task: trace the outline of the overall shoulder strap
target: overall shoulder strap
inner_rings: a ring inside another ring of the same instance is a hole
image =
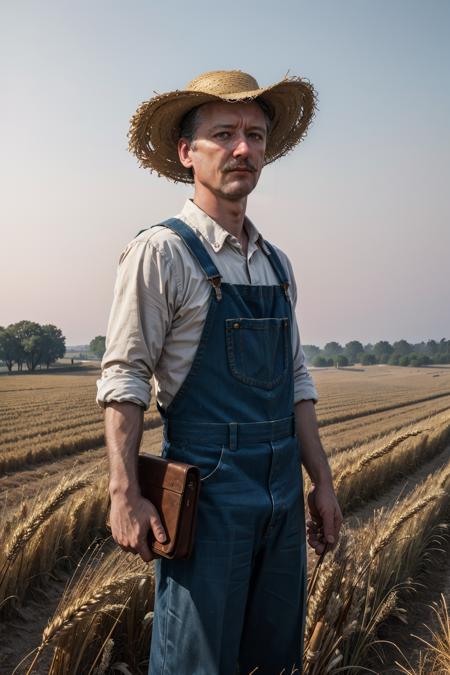
[[[211,257],[195,232],[185,223],[181,219],[175,218],[171,218],[151,227],[162,226],[166,227],[178,235],[201,267],[208,281],[214,288],[218,300],[222,298],[220,288],[222,276],[220,274]],[[149,228],[144,228],[140,233]]]
[[[282,264],[278,254],[272,244],[271,244],[266,240],[264,238],[264,243],[267,248],[269,252],[268,259],[287,296],[287,290],[289,286],[288,276],[285,269]]]

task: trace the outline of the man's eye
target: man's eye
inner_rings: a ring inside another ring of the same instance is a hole
[[[263,135],[257,132],[254,132],[250,134],[250,136],[258,140],[263,140]]]
[[[227,131],[223,131],[215,134],[215,137],[224,139],[229,137],[230,135],[231,134]]]

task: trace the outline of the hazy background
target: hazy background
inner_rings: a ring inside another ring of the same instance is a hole
[[[265,169],[257,188],[249,199],[248,214],[265,236],[287,250],[295,269],[299,291],[298,315],[303,343],[393,340],[404,338],[412,342],[450,336],[449,130],[450,124],[450,5],[448,1],[379,0],[301,1],[155,2],[113,0],[2,1],[0,10],[1,160],[1,235],[0,326],[24,319],[60,326],[69,344],[88,343],[95,335],[105,334],[118,258],[126,243],[142,228],[177,213],[192,190],[145,172],[127,150],[128,121],[140,102],[159,92],[174,90],[205,70],[238,68],[253,74],[261,85],[272,84],[289,72],[309,78],[319,92],[319,110],[307,137],[293,153]]]

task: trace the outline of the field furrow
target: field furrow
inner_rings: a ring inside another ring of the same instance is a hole
[[[133,673],[137,639],[143,663],[148,646],[152,605],[152,577],[136,556],[127,556],[108,539],[105,520],[108,504],[108,465],[103,433],[103,416],[95,402],[95,386],[99,370],[73,373],[27,374],[0,377],[0,504],[3,526],[0,551],[0,672],[11,672],[22,656],[41,641],[43,629],[53,613],[57,625],[59,612],[67,611],[66,600],[75,606],[96,592],[99,584],[112,583],[106,614],[99,604],[102,620],[97,622],[94,608],[85,612],[78,626],[68,626],[64,639],[54,638],[60,654],[51,666],[51,650],[44,650],[40,673],[53,675],[69,673],[81,654],[72,645],[78,640],[89,649],[104,644],[103,630],[133,631],[133,651],[120,652],[122,641],[118,638],[115,658]],[[357,669],[366,665],[376,672],[389,672],[376,663],[368,646],[390,615],[407,616],[402,608],[408,600],[395,588],[395,579],[422,581],[420,570],[431,558],[438,560],[436,537],[448,515],[448,492],[450,464],[450,369],[375,367],[312,371],[321,399],[316,407],[322,442],[329,457],[336,492],[345,517],[338,550],[325,556],[314,592],[309,597],[304,675],[317,675],[328,671],[330,663]],[[154,402],[146,415],[141,451],[159,453],[163,433]],[[78,581],[56,607],[64,587],[62,581],[77,567]],[[117,621],[114,611],[130,596],[134,614]],[[90,558],[94,539],[107,540],[102,553]],[[308,547],[309,577],[318,559],[313,550]],[[128,573],[130,580],[140,580],[135,592],[123,579]],[[85,642],[83,630],[95,625],[92,635]],[[340,614],[347,593],[350,604],[344,614]],[[304,470],[306,497],[310,482]]]

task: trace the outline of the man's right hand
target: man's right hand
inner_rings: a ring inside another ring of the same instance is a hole
[[[124,495],[115,495],[111,497],[110,524],[113,539],[125,550],[140,555],[143,561],[148,562],[157,557],[151,550],[148,543],[148,536],[150,528],[157,542],[164,543],[167,538],[157,510],[151,502],[141,496],[128,497]]]

